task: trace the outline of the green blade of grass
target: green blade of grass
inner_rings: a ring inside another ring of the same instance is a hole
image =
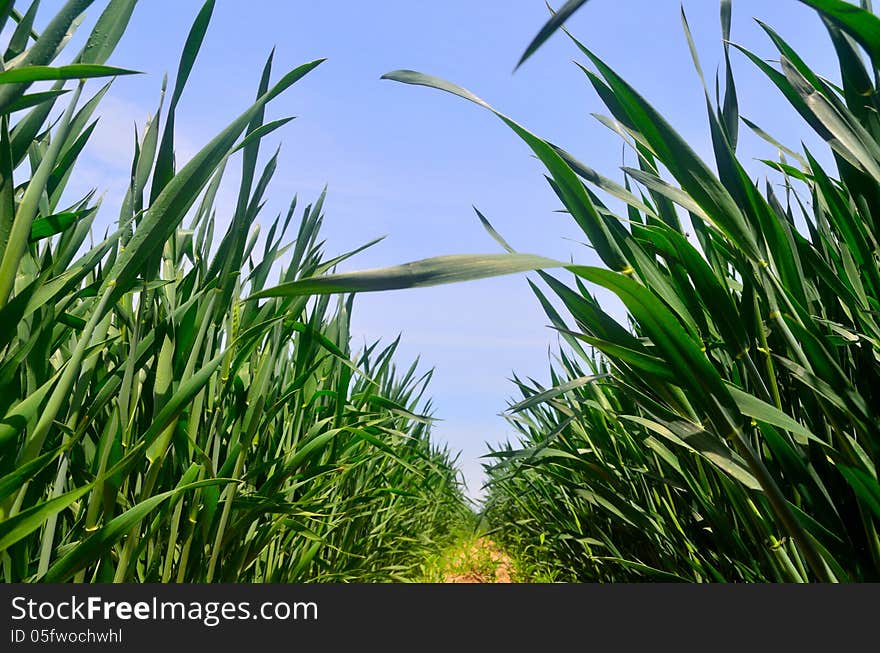
[[[533,55],[550,36],[564,24],[566,20],[589,0],[567,0],[565,3],[558,11],[554,12],[550,19],[545,23],[527,47],[517,64],[515,68],[519,68],[529,57]]]
[[[382,291],[447,284],[536,270],[564,266],[560,261],[528,254],[454,255],[435,257],[384,268],[347,273],[343,273],[303,279],[278,285],[251,295],[249,299],[337,293]]]

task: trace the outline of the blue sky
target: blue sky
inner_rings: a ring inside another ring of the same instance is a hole
[[[559,206],[526,146],[490,113],[450,95],[378,79],[387,71],[405,67],[440,76],[465,86],[540,135],[560,145],[607,175],[620,180],[621,141],[589,115],[604,109],[572,59],[584,59],[560,32],[514,75],[513,66],[548,14],[542,0],[345,1],[218,0],[207,38],[177,113],[178,160],[186,159],[251,102],[264,59],[274,45],[277,74],[323,56],[327,61],[270,106],[270,117],[298,116],[262,149],[266,157],[279,139],[283,146],[264,221],[285,207],[294,193],[309,202],[328,184],[324,235],[329,253],[343,252],[384,233],[388,239],[344,265],[345,270],[381,266],[438,254],[499,251],[475,218],[471,205],[479,207],[516,249],[589,264],[597,263],[569,218],[553,211]],[[451,286],[365,295],[357,299],[352,328],[356,344],[402,333],[401,362],[420,356],[425,367],[436,367],[431,393],[439,421],[434,436],[461,452],[460,462],[472,495],[477,496],[482,479],[479,459],[486,445],[515,435],[500,416],[513,392],[511,373],[547,383],[549,357],[557,341],[522,275]],[[671,0],[593,0],[568,23],[572,32],[635,86],[705,156],[710,152],[703,97],[681,27],[679,3]],[[117,79],[105,102],[102,120],[81,164],[79,183],[107,191],[107,216],[113,215],[130,166],[132,125],[155,111],[163,73],[173,77],[182,45],[200,1],[145,0],[136,8],[131,27],[109,63],[144,71],[146,75]],[[752,16],[773,25],[822,74],[836,79],[829,40],[817,16],[794,0],[734,0],[733,40],[770,59],[776,53]],[[808,133],[801,121],[743,55],[733,54],[742,113],[795,149]],[[684,4],[708,76],[712,77],[722,55],[717,1],[691,0]],[[774,150],[744,130],[740,151],[745,157],[775,158]],[[45,2],[43,19],[61,3]],[[93,21],[103,3],[91,10]]]

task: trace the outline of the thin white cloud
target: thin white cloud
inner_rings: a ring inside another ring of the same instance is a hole
[[[139,138],[142,137],[144,126],[148,118],[154,114],[158,105],[146,107],[109,93],[101,101],[95,115],[101,118],[84,151],[103,164],[127,173],[130,169],[134,148],[134,129],[137,124]],[[175,135],[175,151],[178,162],[186,162],[197,153],[198,147],[188,138],[186,133],[177,128]]]

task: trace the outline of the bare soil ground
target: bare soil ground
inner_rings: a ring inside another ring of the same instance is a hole
[[[512,583],[512,564],[510,558],[491,540],[484,538],[479,538],[466,543],[459,549],[452,552],[443,569],[443,582],[450,583]]]

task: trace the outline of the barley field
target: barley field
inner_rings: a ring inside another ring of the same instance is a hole
[[[0,79],[0,568],[4,582],[511,582],[847,582],[880,580],[880,83],[880,22],[869,1],[801,0],[822,21],[838,62],[839,80],[825,78],[770,25],[760,25],[776,56],[768,61],[730,34],[735,1],[721,0],[716,40],[723,64],[716,74],[702,63],[683,7],[680,23],[702,85],[712,158],[706,161],[658,110],[563,23],[591,7],[587,0],[569,0],[553,13],[518,60],[525,66],[549,39],[567,39],[583,78],[605,106],[599,120],[617,134],[631,164],[602,173],[453,82],[409,69],[386,72],[383,79],[452,93],[496,117],[541,165],[559,206],[593,254],[584,262],[516,251],[480,210],[476,217],[497,245],[498,253],[443,255],[360,272],[336,272],[373,242],[336,256],[321,235],[324,197],[290,198],[288,211],[268,220],[261,210],[272,192],[278,157],[260,152],[263,138],[283,131],[291,118],[267,119],[267,107],[305,76],[322,74],[321,59],[278,72],[271,56],[254,76],[253,102],[186,162],[175,157],[175,114],[211,23],[213,0],[196,12],[175,73],[163,84],[152,119],[138,126],[128,185],[118,206],[105,207],[97,190],[76,198],[67,191],[79,157],[94,133],[107,82],[136,72],[107,64],[124,32],[137,29],[134,0],[104,2],[81,51],[66,48],[90,0],[70,0],[36,33],[37,4],[0,10],[7,42]],[[358,348],[349,332],[357,295],[523,274],[560,343],[546,384],[515,372],[505,415],[514,437],[485,447],[486,498],[480,507],[467,500],[455,452],[432,435],[431,369],[401,356],[394,336]],[[760,72],[802,120],[803,142],[783,144],[741,112],[733,59]],[[218,189],[234,166],[237,191],[231,222],[217,222]],[[746,129],[767,146],[758,177],[737,148]],[[597,289],[614,294],[624,309],[623,319],[601,301]],[[106,233],[93,226],[99,209],[116,217]]]

